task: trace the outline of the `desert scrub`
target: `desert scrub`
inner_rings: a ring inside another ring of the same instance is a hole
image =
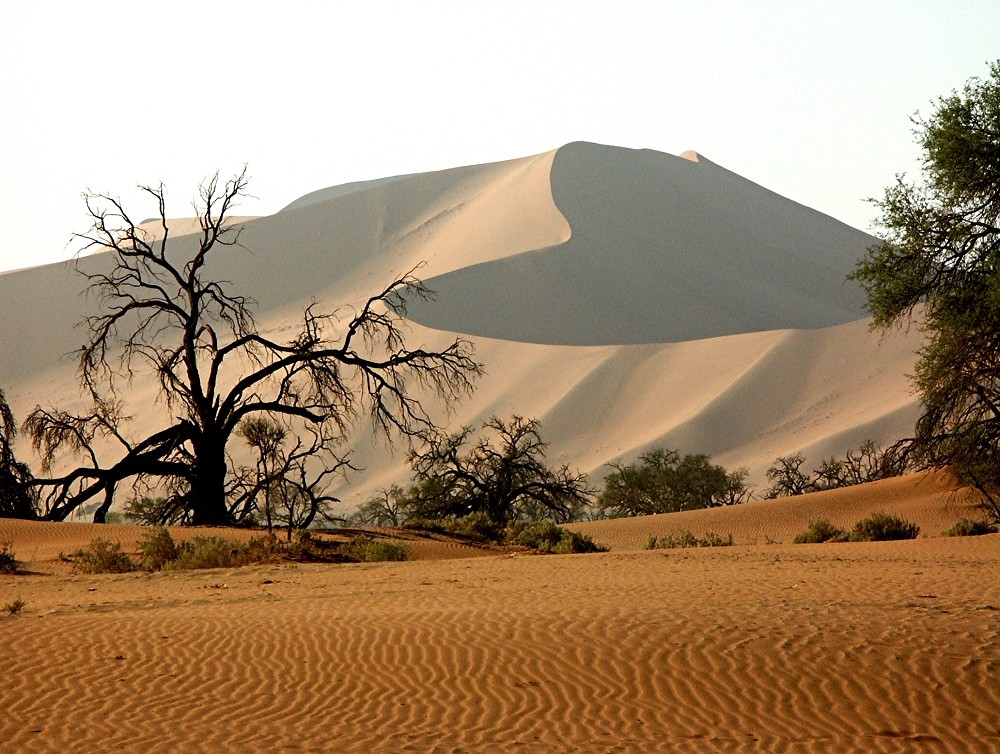
[[[11,602],[4,605],[0,610],[3,613],[12,618],[20,615],[26,606],[27,602],[19,596]]]
[[[15,574],[19,572],[21,565],[15,556],[12,542],[4,542],[0,544],[0,573],[7,574]]]
[[[122,550],[121,543],[100,538],[96,538],[88,545],[72,554],[73,570],[79,573],[91,574],[108,573],[125,573],[137,570],[139,566],[129,555]]]
[[[177,546],[177,557],[165,564],[164,570],[180,570],[235,567],[244,564],[247,546],[219,536],[198,536]]]
[[[848,541],[850,537],[849,533],[845,530],[835,526],[825,519],[815,519],[809,523],[807,530],[795,536],[793,540],[794,544],[833,542],[843,542]]]
[[[712,531],[708,531],[700,538],[689,531],[672,532],[658,539],[655,535],[650,535],[644,549],[667,549],[732,546],[734,542],[732,535],[724,537]]]
[[[341,547],[341,553],[352,560],[366,562],[405,561],[408,556],[408,551],[405,546],[382,539],[376,538],[370,535],[360,534],[351,541]]]
[[[532,548],[544,553],[564,554],[605,552],[609,549],[594,542],[591,537],[558,526],[549,520],[528,523],[516,522],[507,529],[507,539],[509,543]]]
[[[997,526],[983,520],[971,519],[966,516],[957,520],[954,525],[944,532],[945,536],[955,537],[972,536],[976,536],[996,533],[998,530]]]
[[[175,561],[179,554],[178,547],[165,527],[158,526],[145,530],[139,545],[139,563],[142,569],[148,571],[158,571],[164,569],[168,563]]]
[[[910,539],[916,538],[919,533],[918,526],[895,515],[882,512],[877,512],[857,522],[852,529],[850,535],[851,541],[886,541]]]

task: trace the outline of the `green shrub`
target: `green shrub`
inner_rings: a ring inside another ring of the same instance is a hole
[[[166,570],[179,570],[235,567],[243,564],[247,546],[218,536],[198,536],[187,542],[182,543],[177,547],[178,557],[165,565]]]
[[[655,535],[650,535],[645,547],[649,549],[670,549],[704,547],[713,547],[732,546],[734,542],[732,535],[724,537],[711,531],[706,532],[701,539],[688,530],[677,532],[672,532],[658,539]]]
[[[19,572],[21,565],[15,556],[12,542],[4,542],[0,544],[0,573],[9,574],[15,574]]]
[[[870,516],[857,522],[852,529],[850,536],[851,541],[885,541],[911,539],[916,538],[919,532],[919,527],[895,515],[877,511]]]
[[[179,555],[178,547],[165,527],[156,526],[148,529],[143,533],[143,537],[139,545],[139,563],[142,569],[148,571],[156,571],[163,570],[167,564],[176,560]]]
[[[405,546],[365,534],[357,535],[350,543],[342,546],[341,550],[342,554],[351,559],[361,562],[405,561],[408,556],[408,551]]]
[[[16,599],[0,608],[0,612],[6,613],[7,616],[12,618],[21,614],[27,603],[21,597],[17,597]]]
[[[809,523],[807,531],[799,534],[794,537],[793,542],[797,544],[809,543],[840,542],[848,541],[850,535],[847,531],[833,525],[827,519],[815,519]]]
[[[139,566],[128,554],[123,551],[120,543],[99,538],[95,538],[88,546],[79,550],[73,554],[73,570],[80,573],[92,574],[103,573],[124,573],[137,570]]]
[[[550,521],[516,522],[508,527],[506,537],[509,543],[532,548],[544,553],[566,554],[598,552],[605,552],[609,548],[596,544],[589,536],[562,528]]]
[[[996,533],[998,530],[997,526],[985,521],[964,517],[957,520],[953,526],[944,532],[945,536],[959,537],[966,536],[975,536]]]

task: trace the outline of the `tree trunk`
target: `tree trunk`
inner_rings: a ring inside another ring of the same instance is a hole
[[[232,524],[225,497],[225,484],[227,473],[224,443],[205,445],[195,448],[195,459],[190,488],[190,505],[192,513],[192,521],[193,525],[224,526]]]

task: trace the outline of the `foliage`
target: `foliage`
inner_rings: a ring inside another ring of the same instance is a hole
[[[584,475],[572,471],[565,465],[555,469],[549,467],[545,460],[546,444],[540,439],[539,422],[514,415],[508,423],[494,416],[482,425],[482,431],[495,434],[495,440],[486,435],[473,442],[473,428],[465,427],[457,434],[437,438],[411,454],[409,462],[415,476],[415,484],[402,504],[408,518],[438,520],[453,517],[460,519],[479,513],[501,530],[510,523],[518,519],[564,522],[578,518],[593,494]]]
[[[1000,271],[1000,61],[996,61],[986,79],[972,78],[961,91],[939,99],[929,118],[914,117],[916,139],[923,151],[921,180],[914,184],[901,175],[875,204],[879,207],[882,242],[870,248],[851,276],[864,287],[875,327],[883,330],[917,320],[925,336],[912,379],[923,406],[912,437],[901,448],[921,467],[950,467],[960,480],[983,492],[993,518],[1000,523]]]
[[[350,559],[363,562],[404,561],[408,556],[408,549],[403,545],[395,543],[366,534],[362,534],[357,536],[349,543],[341,548],[341,552]]]
[[[9,617],[13,618],[21,614],[28,603],[19,596],[9,603],[4,604],[0,611],[4,613]]]
[[[977,519],[971,519],[967,517],[962,517],[955,522],[952,527],[943,532],[945,536],[955,537],[976,536],[997,533],[999,527],[989,522]]]
[[[798,495],[825,490],[852,486],[898,476],[906,472],[907,464],[906,456],[899,453],[895,446],[884,450],[880,448],[871,440],[867,440],[856,449],[849,449],[843,458],[832,457],[823,461],[809,474],[802,470],[806,460],[801,453],[777,458],[765,474],[770,485],[763,496],[768,499]]]
[[[0,542],[0,574],[15,574],[19,572],[21,567],[20,563],[16,558],[13,548],[13,542]]]
[[[646,515],[746,503],[752,493],[745,483],[748,473],[744,468],[728,473],[723,467],[712,464],[708,456],[701,454],[680,456],[677,450],[655,449],[639,457],[639,462],[631,464],[611,463],[612,472],[605,478],[605,488],[598,499],[597,508],[600,515],[610,517]]]
[[[122,550],[121,543],[107,540],[102,538],[95,538],[89,545],[79,550],[73,554],[73,570],[80,573],[90,574],[107,573],[125,573],[137,570],[138,566],[127,553]]]
[[[33,519],[38,517],[37,507],[38,503],[37,493],[32,485],[33,477],[27,465],[17,460],[13,451],[13,442],[17,433],[17,425],[2,389],[0,389],[0,517]]]
[[[164,570],[185,570],[219,568],[231,568],[247,564],[247,545],[219,536],[198,536],[177,546],[177,557],[164,564]]]
[[[519,521],[512,524],[507,530],[506,537],[509,543],[532,548],[544,553],[564,554],[606,552],[608,548],[594,542],[590,536],[558,526],[553,521],[543,521],[527,522]]]
[[[166,528],[157,526],[145,530],[139,545],[138,559],[140,568],[147,571],[157,571],[162,570],[171,562],[176,561],[180,554],[176,544]]]
[[[876,512],[854,524],[850,536],[851,541],[883,541],[913,539],[919,534],[919,527],[895,515],[882,512]]]
[[[80,381],[93,406],[84,414],[37,406],[24,425],[49,474],[55,460],[68,452],[83,462],[64,476],[36,479],[45,518],[59,521],[94,498],[101,501],[93,520],[103,521],[121,483],[168,489],[171,513],[200,526],[252,522],[258,497],[248,493],[279,478],[270,473],[255,481],[231,468],[227,447],[244,420],[262,416],[296,429],[297,442],[282,479],[295,479],[296,502],[288,526],[303,526],[322,494],[322,480],[346,463],[335,451],[364,415],[386,438],[424,439],[438,430],[418,396],[426,390],[451,403],[468,393],[483,367],[473,359],[471,344],[459,338],[440,351],[406,347],[406,298],[431,296],[411,271],[395,278],[356,309],[325,313],[315,303],[304,310],[299,331],[288,341],[272,341],[257,328],[251,301],[217,278],[219,250],[239,247],[242,228],[229,217],[247,191],[246,170],[221,186],[217,175],[201,186],[198,210],[201,234],[170,239],[164,187],[139,187],[156,202],[161,230],[155,237],[133,221],[118,199],[99,193],[84,197],[93,226],[79,237],[84,245],[77,265],[100,309],[85,321],[87,340],[78,351]],[[154,376],[171,422],[138,441],[128,436],[128,416],[120,394],[141,371]],[[97,449],[103,442],[119,449],[115,458],[100,458]],[[92,249],[104,251],[99,260],[82,253]]]
[[[731,534],[724,537],[712,531],[706,532],[701,538],[687,530],[676,532],[671,532],[664,536],[658,538],[651,534],[644,549],[670,549],[704,547],[714,547],[733,546],[734,542]]]
[[[849,533],[845,530],[835,526],[825,519],[814,519],[809,524],[807,531],[801,533],[795,536],[793,540],[795,544],[833,542],[843,542],[848,541],[850,537]]]

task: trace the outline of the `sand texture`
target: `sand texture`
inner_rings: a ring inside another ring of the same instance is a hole
[[[427,544],[419,561],[390,564],[277,564],[227,570],[92,576],[68,574],[57,558],[93,537],[93,525],[0,522],[0,539],[10,539],[36,575],[0,576],[0,603],[25,599],[22,615],[1,618],[0,750],[15,752],[554,752],[1000,752],[1000,593],[1000,537],[940,538],[933,522],[951,520],[965,510],[942,479],[910,479],[879,485],[712,512],[711,528],[749,538],[752,519],[757,545],[665,551],[638,550],[630,531],[665,531],[674,515],[581,525],[615,545],[609,554],[563,556],[470,552],[458,559],[448,545]],[[907,542],[789,545],[803,506],[851,521],[874,509],[894,510],[930,527],[929,535]],[[129,538],[127,527],[104,527],[105,536]],[[699,530],[693,515],[678,514],[679,526]]]
[[[708,454],[729,468],[745,466],[758,486],[775,457],[801,452],[816,462],[870,440],[886,444],[910,433],[918,410],[907,383],[919,332],[895,332],[883,339],[869,332],[860,289],[844,277],[873,238],[727,171],[704,157],[574,143],[545,154],[499,163],[375,180],[313,191],[271,216],[245,219],[241,248],[218,249],[206,271],[256,301],[257,321],[268,336],[283,341],[294,336],[304,308],[315,301],[325,311],[363,301],[394,277],[416,267],[439,296],[433,304],[411,306],[411,345],[443,346],[460,333],[471,336],[487,371],[474,396],[438,419],[456,426],[514,414],[540,419],[552,462],[569,463],[599,480],[611,460],[630,460],[655,446]],[[5,316],[0,331],[0,381],[18,419],[40,404],[85,412],[70,354],[85,338],[78,321],[96,305],[69,264],[60,264],[0,275]],[[405,451],[391,454],[361,427],[350,443],[358,463],[366,468],[332,491],[350,507],[391,483],[406,483]],[[169,418],[149,376],[138,372],[131,385],[127,409],[134,419],[128,433],[135,439],[161,428]],[[196,243],[191,219],[172,221],[172,248],[178,253]],[[89,271],[108,265],[107,254],[94,254],[79,261]]]

